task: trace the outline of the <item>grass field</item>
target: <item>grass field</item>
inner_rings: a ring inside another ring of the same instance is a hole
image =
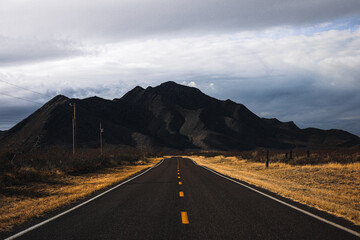
[[[9,231],[15,226],[35,217],[39,217],[53,210],[66,205],[84,197],[96,191],[114,184],[142,170],[150,167],[159,162],[161,158],[152,158],[145,162],[140,161],[135,164],[128,164],[102,169],[98,171],[90,173],[83,173],[75,175],[71,175],[57,170],[42,173],[34,169],[25,167],[19,170],[17,174],[22,171],[21,176],[27,176],[28,178],[36,179],[36,181],[20,181],[20,183],[2,187],[0,197],[0,231]]]
[[[264,163],[250,161],[233,157],[216,156],[214,157],[192,156],[185,156],[194,160],[199,164],[210,168],[228,176],[244,181],[269,190],[291,199],[347,219],[357,225],[360,225],[360,162],[344,164],[336,163],[329,163],[314,165],[292,165],[284,163],[270,163],[270,168],[265,168]]]
[[[347,164],[331,163],[336,154],[326,154],[326,158],[319,158],[316,153],[312,153],[312,159],[300,155],[295,157],[293,162],[284,163],[283,155],[276,153],[270,156],[270,167],[266,169],[263,162],[265,155],[258,152],[245,153],[241,156],[236,157],[230,156],[186,156],[201,164],[231,177],[239,179],[274,192],[291,199],[350,220],[355,224],[360,225],[360,169],[359,154],[351,156],[341,153],[337,153]],[[7,172],[3,170],[0,181],[0,231],[9,231],[15,226],[35,217],[39,217],[53,210],[85,197],[96,191],[114,184],[144,169],[153,166],[163,158],[150,158],[142,162],[137,156],[115,155],[99,165],[99,159],[89,152],[90,157],[86,156],[78,160],[75,165],[71,162],[57,161],[60,166],[53,166],[53,162],[41,161],[40,160],[49,158],[49,154],[37,158],[39,163],[32,161],[34,167],[24,164],[25,160],[20,159],[18,164],[14,162],[14,170]],[[57,158],[63,159],[62,155],[58,154]],[[308,165],[309,160],[316,164]],[[39,165],[47,168],[35,168]]]

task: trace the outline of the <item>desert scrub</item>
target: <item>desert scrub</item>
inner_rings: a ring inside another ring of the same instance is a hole
[[[71,203],[101,189],[112,185],[138,172],[154,165],[162,159],[160,158],[151,158],[144,161],[140,161],[136,163],[118,165],[110,168],[103,168],[94,172],[87,173],[69,174],[65,172],[57,170],[50,170],[46,171],[27,167],[23,167],[17,171],[8,173],[2,176],[6,183],[2,183],[0,191],[0,231],[9,231],[15,226],[35,217],[39,217],[55,209]]]
[[[360,226],[360,203],[359,199],[360,193],[360,162],[350,163],[345,164],[335,163],[300,165],[292,165],[280,162],[270,163],[270,167],[267,170],[264,163],[249,161],[245,159],[240,159],[236,157],[231,157],[219,156],[207,158],[199,156],[188,156],[201,165],[208,167],[228,176],[247,182],[266,189],[291,199],[347,219]]]

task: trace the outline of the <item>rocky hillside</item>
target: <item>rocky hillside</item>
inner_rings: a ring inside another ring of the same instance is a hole
[[[338,130],[300,129],[292,122],[281,122],[276,119],[266,119],[258,117],[243,105],[230,100],[222,101],[206,95],[198,89],[177,84],[173,82],[167,82],[155,87],[146,88],[136,87],[121,98],[112,100],[108,100],[96,97],[84,99],[70,99],[61,95],[55,97],[27,118],[5,133],[0,139],[0,147],[7,147],[25,150],[44,149],[56,146],[71,148],[72,144],[72,125],[73,109],[72,104],[76,104],[77,143],[81,147],[99,147],[99,129],[100,121],[104,130],[103,137],[105,144],[112,145],[142,148],[169,149],[244,150],[258,148],[293,148],[297,147],[322,148],[352,147],[360,144],[360,139],[356,136],[344,131]]]

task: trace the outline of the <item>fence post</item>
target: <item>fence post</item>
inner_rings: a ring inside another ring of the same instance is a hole
[[[269,151],[267,151],[266,155],[266,159],[265,166],[267,169],[269,165]]]

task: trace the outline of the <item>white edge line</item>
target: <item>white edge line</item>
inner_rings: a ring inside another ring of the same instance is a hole
[[[280,203],[296,210],[314,218],[321,221],[340,229],[358,237],[360,237],[360,233],[330,221],[311,213],[307,211],[297,207],[278,199],[274,197],[264,193],[249,186],[240,182],[234,180],[230,178],[218,173],[207,167],[198,164],[193,160],[191,159],[195,164],[211,172],[228,180],[238,184],[256,192],[269,198]]]
[[[98,198],[115,189],[139,177],[154,168],[160,165],[164,160],[164,159],[152,167],[141,173],[109,189],[90,199],[78,205],[59,214],[42,222],[37,224],[22,231],[3,240],[11,240],[21,236],[29,232],[58,218],[68,213],[73,211],[78,208]]]

